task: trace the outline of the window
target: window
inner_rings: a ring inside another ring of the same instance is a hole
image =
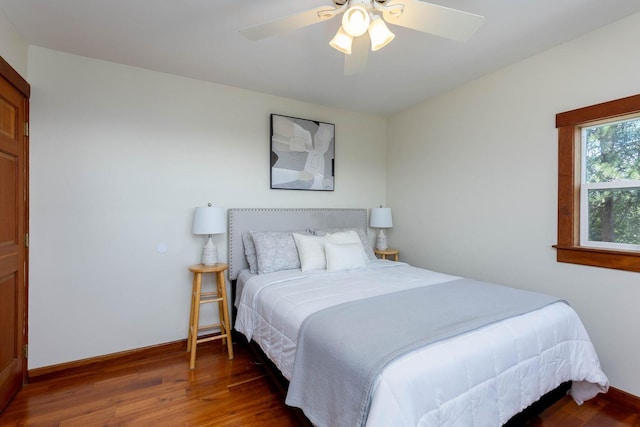
[[[561,113],[556,116],[559,147],[558,192],[558,242],[556,246],[558,261],[640,272],[640,95]]]
[[[636,251],[640,250],[640,116],[624,120],[608,121],[602,124],[582,126],[581,132],[580,242],[582,246],[598,247]]]

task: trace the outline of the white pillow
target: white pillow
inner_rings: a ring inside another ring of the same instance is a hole
[[[325,242],[325,238],[318,236],[312,236],[295,233],[293,235],[298,252],[302,271],[318,270],[322,270],[326,269]]]
[[[357,243],[332,243],[328,241],[325,242],[326,264],[328,271],[338,271],[347,270],[366,267],[367,261],[366,257],[363,251],[359,238]]]
[[[369,261],[367,254],[363,247],[362,242],[357,232],[353,230],[347,230],[349,231],[344,231],[332,233],[325,235],[326,241],[330,243],[337,244],[357,244],[359,247],[367,264]]]

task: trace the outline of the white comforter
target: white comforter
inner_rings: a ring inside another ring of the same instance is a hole
[[[378,379],[368,420],[367,427],[409,426],[499,426],[564,381],[573,380],[572,397],[579,403],[607,390],[608,381],[601,369],[593,346],[577,314],[565,303],[557,303],[534,312],[499,322],[466,334],[439,342],[409,353],[390,364]],[[309,314],[335,304],[409,288],[456,280],[457,276],[447,275],[388,261],[374,261],[364,270],[329,273],[325,271],[302,272],[297,269],[250,277],[246,282],[238,304],[237,330],[257,342],[286,378],[290,380],[293,368],[298,330],[302,322]]]

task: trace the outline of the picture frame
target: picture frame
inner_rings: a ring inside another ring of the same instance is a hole
[[[321,191],[335,191],[335,124],[275,114],[271,114],[270,165],[270,189],[277,189]]]

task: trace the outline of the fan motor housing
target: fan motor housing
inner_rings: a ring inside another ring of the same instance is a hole
[[[348,2],[350,0],[333,0],[333,2],[337,7],[342,6]],[[376,3],[383,4],[387,2],[387,0],[372,0],[370,1],[375,1]]]

